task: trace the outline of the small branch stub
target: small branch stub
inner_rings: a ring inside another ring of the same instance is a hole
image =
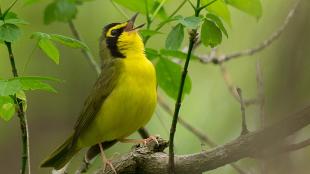
[[[240,100],[241,107],[242,117],[242,128],[241,135],[245,135],[245,134],[249,133],[249,131],[247,127],[246,121],[245,108],[244,102],[242,94],[242,90],[241,89],[237,87],[236,90],[239,96]]]

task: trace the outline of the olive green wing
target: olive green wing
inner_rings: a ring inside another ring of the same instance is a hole
[[[118,60],[112,60],[104,63],[103,68],[102,66],[102,71],[91,92],[84,104],[83,110],[82,111],[74,127],[74,133],[72,142],[72,146],[76,142],[79,136],[90,124],[95,117],[105,100],[111,93],[116,85],[118,81],[119,73],[118,66]]]

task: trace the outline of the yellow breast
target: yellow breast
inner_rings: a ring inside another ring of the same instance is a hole
[[[89,127],[85,136],[81,137],[81,142],[88,142],[83,144],[83,146],[88,146],[104,141],[109,141],[117,139],[121,139],[128,136],[146,124],[150,119],[155,109],[157,96],[156,91],[156,76],[154,68],[151,62],[144,57],[144,55],[134,56],[136,57],[124,58],[122,61],[121,71],[118,83],[112,92],[102,105],[94,121]]]

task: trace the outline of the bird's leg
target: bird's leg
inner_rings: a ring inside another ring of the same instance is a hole
[[[157,138],[157,136],[154,136],[152,135],[147,138],[145,139],[120,139],[119,141],[123,143],[135,143],[147,145],[146,144],[152,141],[155,141],[157,145],[159,144]]]
[[[104,153],[104,151],[101,143],[98,144],[100,149],[102,161],[103,163],[103,173],[105,171],[106,165],[107,163],[109,165],[114,173],[117,174],[117,173],[113,165],[106,157]]]

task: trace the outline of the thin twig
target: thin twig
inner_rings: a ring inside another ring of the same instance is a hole
[[[226,83],[226,87],[227,86],[229,91],[234,98],[239,102],[240,102],[240,98],[237,91],[236,92],[236,87],[237,86],[233,85],[233,83],[230,77],[228,72],[227,71],[227,70],[223,64],[221,64],[223,63],[219,64],[220,69],[225,83]]]
[[[165,123],[165,122],[162,118],[159,112],[159,110],[157,110],[156,109],[155,114],[159,121],[164,130],[164,132],[167,134],[165,135],[169,135],[169,130]]]
[[[154,12],[151,17],[151,20],[152,22],[157,15],[160,10],[166,2],[168,0],[162,0],[161,2]]]
[[[265,119],[266,121],[265,114],[265,106],[264,108],[265,103],[264,90],[264,85],[263,80],[261,67],[259,58],[257,61],[256,68],[256,77],[258,93],[259,104],[260,108],[259,111],[261,128],[264,128],[265,126]]]
[[[194,10],[195,10],[196,7],[195,6],[191,1],[192,0],[187,0],[188,3],[189,1],[189,3]]]
[[[236,90],[236,86],[234,85],[228,72],[227,71],[227,70],[223,64],[224,63],[220,63],[219,66],[225,83],[228,88],[228,89],[230,93],[234,98],[235,99],[240,103],[240,98]],[[258,104],[257,99],[246,99],[248,100],[244,100],[244,104],[246,107],[251,105]]]
[[[287,145],[287,147],[285,149],[286,152],[294,151],[297,150],[302,149],[308,146],[310,146],[310,139],[306,139],[308,140],[305,140],[301,142],[293,144]]]
[[[3,20],[5,17],[15,5],[16,4],[18,0],[14,0],[16,1],[12,2],[8,9],[5,10],[2,16]]]
[[[294,15],[299,4],[300,0],[298,0],[288,14],[282,25],[274,32],[273,32],[271,36],[256,46],[256,47],[233,53],[229,54],[225,54],[218,56],[214,56],[212,57],[208,55],[206,56],[199,56],[201,62],[205,64],[210,63],[218,64],[223,62],[228,61],[232,59],[247,56],[249,56],[259,52],[263,50],[269,46],[276,40],[279,38],[288,25],[288,24]]]
[[[173,12],[169,15],[167,19],[158,24],[158,25],[155,29],[154,31],[158,31],[164,26],[171,21],[174,16],[184,5],[187,1],[188,0],[184,0]],[[144,39],[144,43],[146,46],[146,44],[150,38],[150,36],[146,36]]]
[[[178,121],[181,125],[193,134],[203,142],[207,144],[210,147],[216,147],[217,145],[214,141],[210,139],[207,134],[206,134],[189,123],[182,118],[182,116],[179,116]],[[161,107],[167,112],[170,117],[171,115],[172,117],[173,111],[169,106],[162,98],[161,96],[158,96],[158,102]],[[246,172],[239,166],[237,164],[231,163],[230,165],[240,174],[245,174],[248,172]]]
[[[217,146],[216,145],[216,143],[215,143],[205,134],[201,131],[196,128],[187,122],[188,121],[183,120],[181,116],[178,117],[178,122],[182,125],[188,130],[196,136],[201,140],[211,147]],[[169,116],[171,116],[173,115],[173,111],[168,104],[164,101],[160,95],[158,95],[158,104],[167,112]]]
[[[90,52],[83,49],[81,50],[84,56],[88,61],[92,67],[96,70],[97,74],[99,75],[101,71],[100,67]],[[76,39],[81,41],[81,39],[80,35],[73,22],[73,21],[70,20],[68,23],[71,31],[74,36]]]
[[[186,76],[187,76],[188,68],[190,60],[194,45],[197,40],[197,29],[193,29],[190,33],[189,43],[187,55],[184,65],[183,69],[179,88],[178,95],[175,105],[175,109],[174,111],[173,118],[170,130],[169,143],[169,172],[170,174],[174,174],[175,173],[174,154],[174,138],[176,130],[177,122],[179,116],[179,112],[181,107],[183,92]],[[200,0],[197,0],[197,5],[195,11],[195,16],[198,17],[200,12],[199,7],[200,9]]]
[[[236,89],[236,90],[239,96],[240,100],[241,107],[242,117],[242,128],[241,135],[244,135],[248,133],[249,132],[247,127],[246,120],[245,110],[245,106],[242,94],[242,90],[239,88]]]
[[[20,120],[21,137],[22,143],[22,147],[21,164],[21,168],[20,173],[22,174],[26,174],[26,169],[28,166],[28,174],[31,174],[30,162],[29,137],[29,133],[27,119],[24,109],[23,101],[20,99],[15,95],[13,97],[17,110],[17,114]],[[18,73],[15,62],[15,58],[12,50],[12,46],[10,42],[5,42],[9,55],[10,63],[11,63],[12,73],[14,77],[18,77]]]
[[[260,128],[263,129],[264,129],[265,125],[265,119],[266,121],[265,114],[265,102],[264,91],[264,87],[262,75],[262,72],[260,64],[260,59],[257,59],[256,68],[256,75],[257,91],[258,89],[257,95],[259,106],[259,110]],[[260,168],[261,174],[267,174],[266,161],[263,157],[260,161]]]
[[[203,6],[201,6],[198,10],[200,11],[209,6],[216,2],[218,0],[214,0],[208,3]]]
[[[125,12],[125,11],[118,6],[113,0],[110,0],[111,4],[113,5],[115,9],[119,11],[126,19],[129,19],[129,17]]]
[[[144,2],[146,13],[146,18],[147,24],[146,25],[147,29],[151,29],[150,28],[152,21],[152,20],[149,13],[148,4],[147,0],[144,0]]]

